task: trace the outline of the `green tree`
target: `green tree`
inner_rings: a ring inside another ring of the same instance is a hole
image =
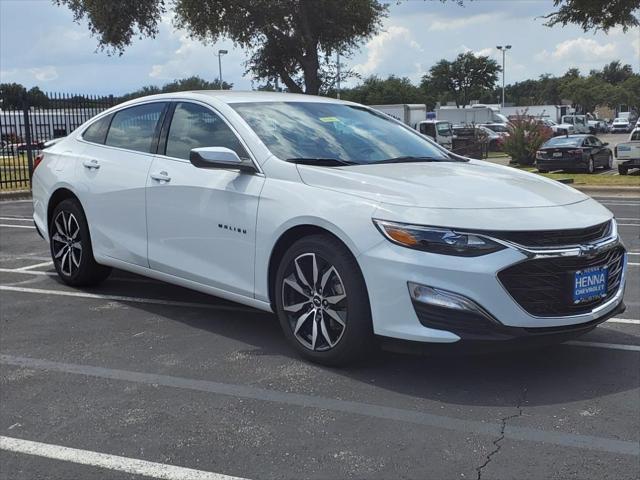
[[[439,61],[431,68],[428,74],[423,77],[422,84],[426,89],[429,85],[436,92],[443,94],[450,94],[460,108],[469,104],[471,100],[480,98],[493,90],[498,79],[498,73],[502,70],[496,61],[486,56],[477,56],[470,52],[466,52],[458,55],[455,60],[451,62],[445,59]]]
[[[341,92],[341,98],[347,100],[368,105],[395,104],[414,103],[425,103],[424,96],[418,87],[412,84],[408,78],[391,75],[386,79],[382,79],[376,76],[372,76],[367,78],[359,85],[353,88],[345,90]]]
[[[628,29],[640,26],[638,15],[640,11],[640,0],[553,0],[554,6],[559,9],[546,15],[546,26],[578,24],[585,32],[591,30],[601,30],[606,31],[620,25],[626,33]]]
[[[602,70],[592,70],[589,75],[599,77],[610,84],[617,85],[622,83],[633,75],[633,70],[631,65],[627,64],[622,64],[620,60],[615,60],[604,66]]]
[[[249,52],[248,70],[258,79],[280,78],[289,91],[316,94],[321,91],[324,79],[331,74],[331,57],[336,51],[348,56],[362,41],[377,33],[388,8],[381,0],[239,0],[231,2],[227,0],[176,0],[170,4],[174,11],[176,26],[187,29],[193,37],[207,43],[214,43],[223,37],[231,39],[235,44]],[[169,2],[165,0],[53,0],[56,4],[70,7],[76,21],[86,19],[91,32],[98,37],[99,47],[113,53],[122,53],[136,36],[153,37],[157,34],[161,15],[167,11]]]
[[[0,99],[2,103],[2,109],[15,108],[21,108],[24,96],[26,94],[26,90],[24,86],[20,84],[16,83],[4,83],[0,85]]]
[[[150,85],[124,95],[121,97],[121,101],[129,100],[135,98],[155,94],[194,90],[220,90],[220,83],[217,79],[211,82],[205,80],[197,76],[193,76],[187,78],[175,80],[166,84],[161,87]],[[228,90],[233,88],[233,84],[229,83],[223,81],[222,89]]]

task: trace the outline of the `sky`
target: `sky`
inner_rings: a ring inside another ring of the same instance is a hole
[[[506,84],[537,77],[545,73],[560,75],[575,66],[585,73],[617,59],[632,65],[636,72],[640,71],[640,28],[624,33],[619,28],[607,33],[585,33],[577,26],[545,28],[541,16],[553,10],[552,0],[466,0],[463,8],[452,2],[444,3],[419,0],[403,0],[390,2],[389,14],[379,34],[365,42],[350,58],[343,58],[343,64],[364,76],[406,76],[416,83],[440,58],[452,59],[461,52],[468,51],[490,56],[502,63],[502,54],[494,47],[511,43],[512,47],[506,57]],[[250,89],[259,85],[245,71],[246,52],[226,40],[206,46],[172,26],[170,15],[163,18],[158,36],[154,39],[136,39],[122,56],[111,56],[96,50],[97,40],[90,35],[85,24],[74,24],[71,12],[64,7],[55,6],[50,0],[0,0],[0,83],[17,82],[29,87],[36,86],[47,92],[117,95],[135,90],[145,85],[161,85],[176,79],[196,75],[209,80],[218,78],[217,49],[227,49],[230,53],[222,58],[223,79],[234,84],[234,89]]]

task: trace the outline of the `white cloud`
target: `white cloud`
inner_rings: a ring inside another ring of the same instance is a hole
[[[357,72],[363,75],[369,75],[376,72],[382,64],[386,65],[391,63],[395,60],[403,58],[408,53],[407,50],[413,50],[412,55],[419,55],[423,50],[421,45],[412,38],[410,30],[404,27],[392,25],[382,32],[374,37],[366,44],[365,49],[367,53],[367,57],[365,62],[354,65],[353,69]],[[419,66],[418,70],[422,70]]]
[[[48,82],[57,79],[59,76],[56,67],[50,65],[48,66],[40,67],[36,67],[29,69],[29,71],[37,81],[44,82]]]
[[[617,44],[611,42],[602,44],[593,39],[585,38],[577,38],[564,41],[556,45],[555,50],[549,55],[556,60],[564,60],[586,62],[595,62],[599,63],[614,58],[617,53]]]
[[[481,24],[490,21],[499,21],[498,16],[493,14],[480,14],[461,18],[444,18],[440,17],[432,21],[431,22],[428,29],[430,31],[447,31],[468,28],[469,26]]]

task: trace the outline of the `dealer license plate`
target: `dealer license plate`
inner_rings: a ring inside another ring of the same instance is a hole
[[[573,300],[574,304],[586,302],[596,299],[605,297],[607,293],[608,273],[608,266],[602,266],[600,267],[594,267],[574,272],[573,291]]]

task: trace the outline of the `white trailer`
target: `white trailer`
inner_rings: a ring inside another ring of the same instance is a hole
[[[436,110],[436,116],[437,120],[447,121],[455,125],[475,125],[497,123],[506,123],[506,119],[496,111],[490,107],[477,105],[470,107],[463,108],[449,107],[441,107]]]
[[[565,105],[533,105],[531,106],[526,106],[504,107],[500,108],[500,112],[507,117],[519,115],[526,115],[538,118],[542,120],[551,120],[560,123],[563,116],[572,113],[573,109],[569,106]]]
[[[370,105],[370,107],[388,115],[400,121],[413,128],[415,128],[419,122],[426,120],[426,116],[427,112],[426,105],[422,104],[391,104],[389,105]]]

